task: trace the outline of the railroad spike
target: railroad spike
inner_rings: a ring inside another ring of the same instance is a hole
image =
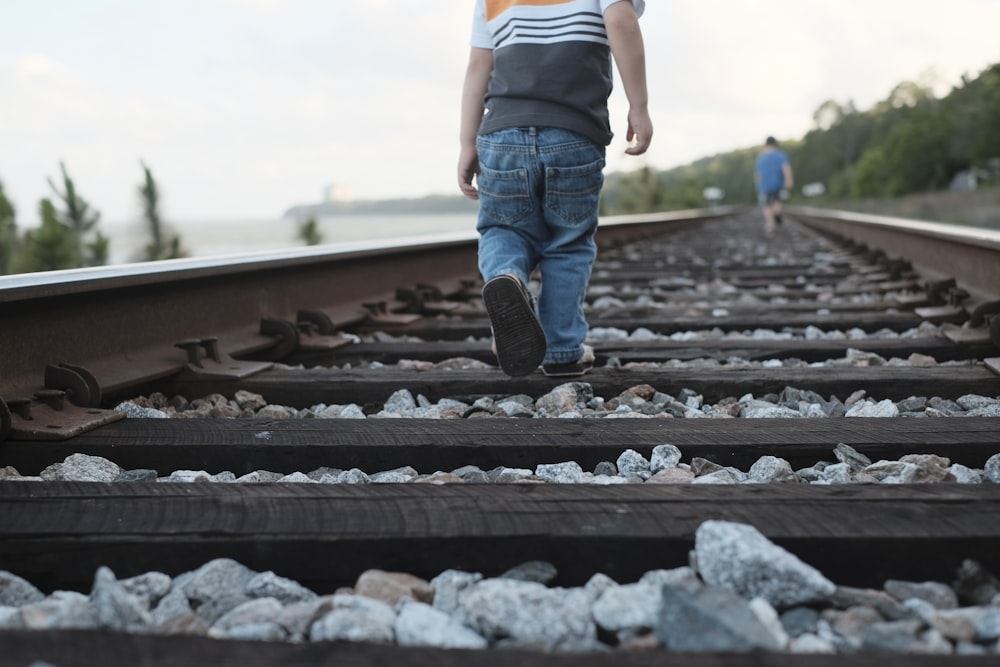
[[[273,367],[273,361],[248,361],[236,360],[229,354],[221,351],[218,337],[210,336],[198,339],[189,339],[176,343],[175,347],[183,349],[187,352],[188,362],[179,374],[179,379],[186,381],[225,380],[239,380]]]
[[[101,391],[99,383],[93,373],[82,367],[63,364],[45,366],[44,385],[46,389],[64,391],[69,401],[80,407],[99,407],[101,402]]]
[[[317,310],[312,310],[302,309],[297,312],[296,320],[299,324],[308,323],[315,325],[315,333],[323,335],[331,335],[336,333],[336,328],[331,318],[324,312]]]
[[[263,318],[260,322],[260,334],[276,338],[276,345],[269,350],[268,355],[271,359],[282,359],[293,353],[299,346],[299,330],[296,325],[286,320],[271,318]]]
[[[969,325],[975,327],[982,326],[996,319],[996,315],[1000,314],[1000,300],[981,303],[973,311],[970,316]]]
[[[56,389],[43,389],[35,393],[35,398],[39,401],[47,405],[57,411],[62,411],[66,404],[67,392]]]
[[[221,364],[221,359],[219,350],[218,339],[217,337],[209,337],[201,339],[200,343],[201,347],[206,351],[207,358]]]
[[[174,347],[185,350],[188,358],[188,364],[197,367],[201,367],[201,339],[187,339],[174,344]]]
[[[366,325],[370,326],[393,327],[404,326],[421,319],[421,315],[413,313],[396,313],[389,311],[387,302],[382,301],[362,304],[367,313]]]

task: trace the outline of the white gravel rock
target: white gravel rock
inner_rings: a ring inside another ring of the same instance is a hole
[[[163,483],[214,483],[215,479],[213,475],[203,470],[176,470],[166,477],[160,477],[157,481]]]
[[[17,575],[7,571],[0,571],[0,607],[18,607],[43,600],[45,596],[34,585]]]
[[[697,569],[706,583],[731,589],[747,599],[760,596],[779,609],[826,599],[835,592],[835,585],[814,568],[771,542],[753,526],[725,521],[705,521],[696,530],[696,547]]]
[[[303,483],[308,484],[317,482],[311,478],[305,473],[297,471],[284,476],[283,476],[277,480],[277,483]]]
[[[444,612],[424,603],[403,599],[398,608],[394,626],[394,631],[397,643],[403,646],[430,646],[448,649],[481,649],[488,646],[488,641],[481,635]]]
[[[621,475],[634,474],[644,479],[648,479],[652,475],[650,461],[645,458],[642,454],[632,449],[626,449],[618,458],[616,462],[617,469]]]
[[[17,630],[23,628],[20,617],[20,611],[17,607],[9,606],[0,606],[0,630]]]
[[[123,472],[122,468],[113,462],[103,457],[75,453],[65,458],[63,462],[49,466],[42,471],[40,475],[45,481],[112,482]]]
[[[655,626],[663,601],[661,585],[642,582],[611,587],[603,591],[593,604],[592,612],[595,621],[605,630],[618,631],[628,629],[651,628]]]
[[[126,401],[117,405],[114,409],[115,412],[125,413],[126,418],[147,419],[166,419],[171,417],[167,412],[158,409],[146,407],[142,407],[130,401]]]
[[[680,449],[671,444],[657,445],[653,448],[650,461],[650,469],[654,474],[662,470],[677,467],[682,457]]]
[[[984,473],[985,478],[990,482],[1000,484],[1000,454],[996,454],[989,458],[985,464]]]
[[[502,640],[502,645],[557,651],[593,650],[597,647],[596,626],[591,615],[592,595],[584,589],[559,589],[549,588],[539,583],[509,579],[486,579],[462,591],[459,597],[460,611],[462,620],[490,640]]]
[[[534,474],[538,477],[556,483],[581,483],[586,480],[587,475],[582,469],[578,463],[574,461],[550,464],[540,464],[537,466]]]
[[[350,594],[335,594],[332,599],[333,608],[326,614],[312,624],[309,635],[312,641],[332,641],[343,640],[356,642],[365,641],[384,644],[394,642],[395,611],[388,604],[368,597]]]
[[[209,636],[217,638],[250,639],[261,641],[277,641],[286,638],[287,632],[274,620],[280,616],[283,609],[282,603],[275,598],[263,597],[251,600],[239,605],[226,613],[213,624],[209,631]]]
[[[802,413],[796,410],[782,406],[776,405],[762,401],[755,401],[750,405],[746,406],[741,410],[740,417],[751,419],[799,418],[803,417]]]
[[[886,417],[890,418],[899,416],[899,411],[896,405],[890,400],[886,399],[877,403],[867,399],[853,404],[849,407],[845,415],[847,417],[858,417],[877,418]]]
[[[955,477],[957,483],[964,484],[981,484],[984,480],[984,476],[983,472],[963,465],[958,463],[953,463],[948,469],[951,474]]]
[[[244,593],[253,598],[272,598],[285,605],[317,599],[317,594],[306,588],[294,580],[279,576],[272,571],[266,571],[255,575],[248,581],[244,588]]]
[[[87,596],[74,591],[56,591],[44,599],[24,606],[20,608],[20,617],[23,628],[31,630],[97,629],[99,625],[95,612]]]
[[[116,579],[112,571],[106,567],[101,567],[96,571],[94,584],[90,596],[90,603],[100,627],[122,632],[143,632],[152,625],[147,603],[127,591]]]

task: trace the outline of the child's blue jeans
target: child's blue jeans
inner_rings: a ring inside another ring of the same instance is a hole
[[[502,274],[514,274],[525,284],[536,267],[541,271],[542,285],[538,300],[539,319],[546,337],[547,349],[543,363],[572,363],[580,358],[588,330],[583,307],[596,250],[594,235],[597,228],[599,201],[604,178],[605,148],[580,135],[563,129],[530,127],[498,131],[476,139],[481,172],[477,178],[480,206],[477,228],[479,234],[479,269],[485,281]]]

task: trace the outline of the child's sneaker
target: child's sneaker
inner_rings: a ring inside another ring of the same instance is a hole
[[[588,345],[584,345],[582,354],[579,360],[575,362],[543,364],[543,372],[546,376],[553,377],[569,377],[582,376],[593,367],[595,359],[593,349]]]
[[[509,376],[523,376],[535,371],[543,360],[546,350],[546,340],[536,314],[533,300],[529,292],[514,276],[504,274],[491,279],[484,286],[482,292],[484,302],[491,324],[497,358],[501,369]]]

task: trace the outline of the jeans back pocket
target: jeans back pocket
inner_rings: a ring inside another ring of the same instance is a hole
[[[573,224],[592,218],[596,221],[601,191],[603,185],[605,160],[601,159],[589,164],[567,167],[547,167],[545,171],[546,176],[545,191],[545,205],[568,223]]]
[[[495,170],[481,165],[477,181],[481,208],[494,222],[514,223],[532,212],[533,208],[530,193],[528,171],[525,167],[509,170]]]

